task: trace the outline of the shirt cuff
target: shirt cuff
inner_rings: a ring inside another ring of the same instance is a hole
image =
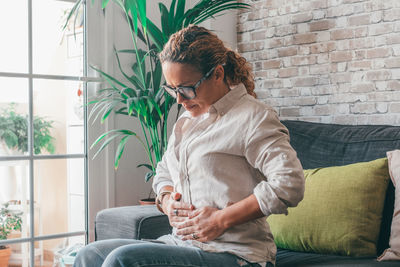
[[[172,186],[173,188],[173,183],[168,181],[165,181],[158,183],[156,189],[156,191],[157,195],[158,195],[163,187],[168,186]]]

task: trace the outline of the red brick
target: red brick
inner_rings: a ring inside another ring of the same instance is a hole
[[[297,27],[296,29],[296,25],[284,25],[282,26],[276,27],[275,34],[277,36],[284,36],[296,33]]]
[[[353,13],[353,9],[348,7],[347,5],[339,5],[341,6],[336,6],[328,8],[327,13],[327,17],[338,17],[345,16],[349,15]]]
[[[353,61],[348,63],[348,70],[351,71],[363,70],[367,70],[371,69],[371,61]]]
[[[298,78],[295,78],[294,81],[294,85],[295,87],[299,87],[312,86],[318,84],[318,78],[314,77],[302,77]]]
[[[340,83],[350,83],[352,81],[352,77],[353,77],[352,73],[346,72],[344,73],[338,73],[332,74],[330,78],[331,78],[331,83],[335,83],[333,84]]]
[[[326,74],[330,73],[330,64],[317,64],[319,65],[314,65],[310,66],[310,74]]]
[[[352,52],[350,51],[340,51],[338,52],[332,52],[331,55],[331,62],[338,62],[351,61],[353,59]]]
[[[381,58],[386,57],[390,55],[390,49],[386,48],[376,48],[368,50],[367,51],[366,58]]]
[[[327,0],[315,0],[317,1],[313,1],[310,3],[310,7],[313,9],[322,9],[327,8],[328,4],[327,5]]]
[[[386,10],[384,12],[383,20],[386,21],[398,21],[400,17],[400,8],[396,8],[392,9]]]
[[[389,106],[389,112],[392,113],[400,113],[400,103],[391,103]]]
[[[353,50],[357,49],[368,48],[374,47],[374,39],[372,38],[359,38],[355,39],[349,40],[349,49]]]
[[[369,27],[369,34],[370,36],[386,34],[387,33],[393,32],[393,24],[391,23],[384,23],[386,24],[379,23],[381,24],[377,24],[371,25]]]
[[[311,13],[309,11],[308,13],[304,13],[298,14],[292,16],[291,23],[298,23],[311,21],[313,17]]]
[[[281,65],[281,60],[268,60],[263,63],[263,68],[266,69],[275,69],[280,67]]]
[[[283,45],[283,41],[284,40],[275,38],[273,39],[267,39],[266,42],[266,48],[271,48],[282,47]]]
[[[315,31],[319,31],[328,30],[334,27],[335,25],[334,21],[330,20],[319,20],[321,21],[317,21],[309,23],[309,27],[311,32]]]
[[[381,80],[386,80],[390,79],[391,75],[391,72],[385,70],[382,70],[378,71],[373,71],[367,72],[366,77],[366,79],[370,81]]]
[[[289,48],[284,48],[278,49],[278,56],[281,57],[285,57],[290,56],[297,55],[297,47],[287,47]]]
[[[355,26],[364,25],[368,25],[370,22],[370,15],[368,14],[364,14],[366,15],[361,15],[353,16],[348,18],[348,22],[349,26]]]
[[[387,85],[390,90],[392,90],[396,91],[400,90],[400,81],[394,80],[393,81],[389,81]]]
[[[282,86],[282,80],[280,79],[273,79],[269,80],[265,80],[263,83],[263,88],[281,88]]]
[[[298,68],[284,68],[286,69],[281,69],[278,71],[278,75],[280,78],[284,78],[296,76],[298,75]]]
[[[316,34],[314,33],[307,33],[305,34],[300,34],[294,35],[294,44],[302,44],[315,43],[316,41]]]
[[[327,52],[332,51],[335,49],[335,44],[334,42],[331,42],[327,43],[321,43],[315,44],[310,46],[310,49],[312,54],[323,53]]]
[[[400,44],[400,36],[399,34],[395,34],[396,35],[387,36],[386,38],[388,46],[390,44]]]
[[[260,32],[255,32],[251,33],[251,40],[265,40],[266,38],[266,31],[258,31]]]
[[[366,26],[362,26],[364,27],[355,28],[354,31],[354,36],[355,38],[366,37],[368,34],[368,27]]]
[[[354,54],[354,59],[357,60],[365,59],[366,57],[366,51],[364,50],[356,50]]]
[[[341,29],[339,30],[335,30],[331,32],[331,39],[334,40],[349,39],[354,37],[354,31],[350,29]]]
[[[299,116],[300,114],[300,109],[298,108],[281,108],[280,111],[280,116]]]
[[[305,65],[309,65],[317,63],[316,62],[316,56],[314,55],[309,55],[305,56],[301,56],[293,57],[291,58],[291,62],[293,66]]]
[[[388,68],[400,68],[400,58],[398,57],[394,58],[386,59],[385,62],[385,67]]]
[[[369,83],[365,84],[365,83],[363,84],[358,84],[354,86],[351,87],[350,91],[356,93],[364,93],[371,92],[375,90],[375,85],[373,83]]]

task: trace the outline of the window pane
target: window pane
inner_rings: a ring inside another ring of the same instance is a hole
[[[29,197],[29,161],[21,160],[16,160],[14,161],[0,161],[0,204],[6,203],[11,201],[14,203],[15,201],[20,202],[24,200],[26,201]]]
[[[0,101],[0,156],[13,156],[27,153],[28,143],[27,135],[28,115],[28,80],[21,78],[8,78],[0,77],[0,92],[1,96]]]
[[[33,0],[33,72],[36,74],[50,74],[63,75],[82,76],[83,72],[83,30],[81,16],[78,17],[75,27],[75,31],[76,35],[74,35],[73,19],[66,31],[62,30],[69,12],[75,3],[52,0]]]
[[[11,253],[8,266],[29,266],[30,248],[30,243],[26,242],[22,242],[24,243],[14,244],[10,244],[11,249]]]
[[[41,130],[40,138],[35,138],[34,143],[36,148],[35,154],[46,154],[50,153],[61,154],[67,154],[84,153],[84,147],[83,110],[83,86],[82,82],[53,80],[34,80],[34,114],[37,124],[37,130]]]
[[[41,222],[39,226],[40,231],[36,232],[36,236],[62,233],[74,231],[84,231],[85,227],[84,177],[84,159],[54,159],[50,160],[37,160],[34,165],[35,175],[35,199],[38,206],[38,210],[35,214],[35,221]]]
[[[73,254],[78,251],[82,247],[85,242],[84,236],[75,236],[77,237],[72,237],[57,239],[47,240],[43,241],[43,245],[45,257],[43,266],[47,266],[51,267],[52,266],[56,267],[67,266],[72,266],[72,261],[74,260]]]
[[[27,5],[28,1],[24,0],[15,0],[11,1],[1,1],[0,16],[0,32],[2,37],[0,44],[0,72],[20,72],[24,73],[28,72],[28,16]]]

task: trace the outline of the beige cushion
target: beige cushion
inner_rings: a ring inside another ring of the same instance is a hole
[[[394,211],[391,228],[391,232],[389,244],[390,248],[386,249],[383,253],[378,259],[379,261],[386,260],[400,260],[400,150],[396,150],[387,152],[388,163],[390,176],[395,187],[395,198]]]

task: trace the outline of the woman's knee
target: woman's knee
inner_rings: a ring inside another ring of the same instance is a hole
[[[79,251],[76,258],[74,263],[74,267],[82,267],[101,266],[104,261],[108,255],[115,249],[121,246],[141,242],[137,240],[121,239],[111,239],[109,240],[99,241],[91,243],[86,246]]]
[[[105,255],[102,255],[101,251],[97,248],[96,243],[91,243],[80,250],[77,255],[74,262],[74,267],[84,267],[97,266],[101,266],[105,258]]]

